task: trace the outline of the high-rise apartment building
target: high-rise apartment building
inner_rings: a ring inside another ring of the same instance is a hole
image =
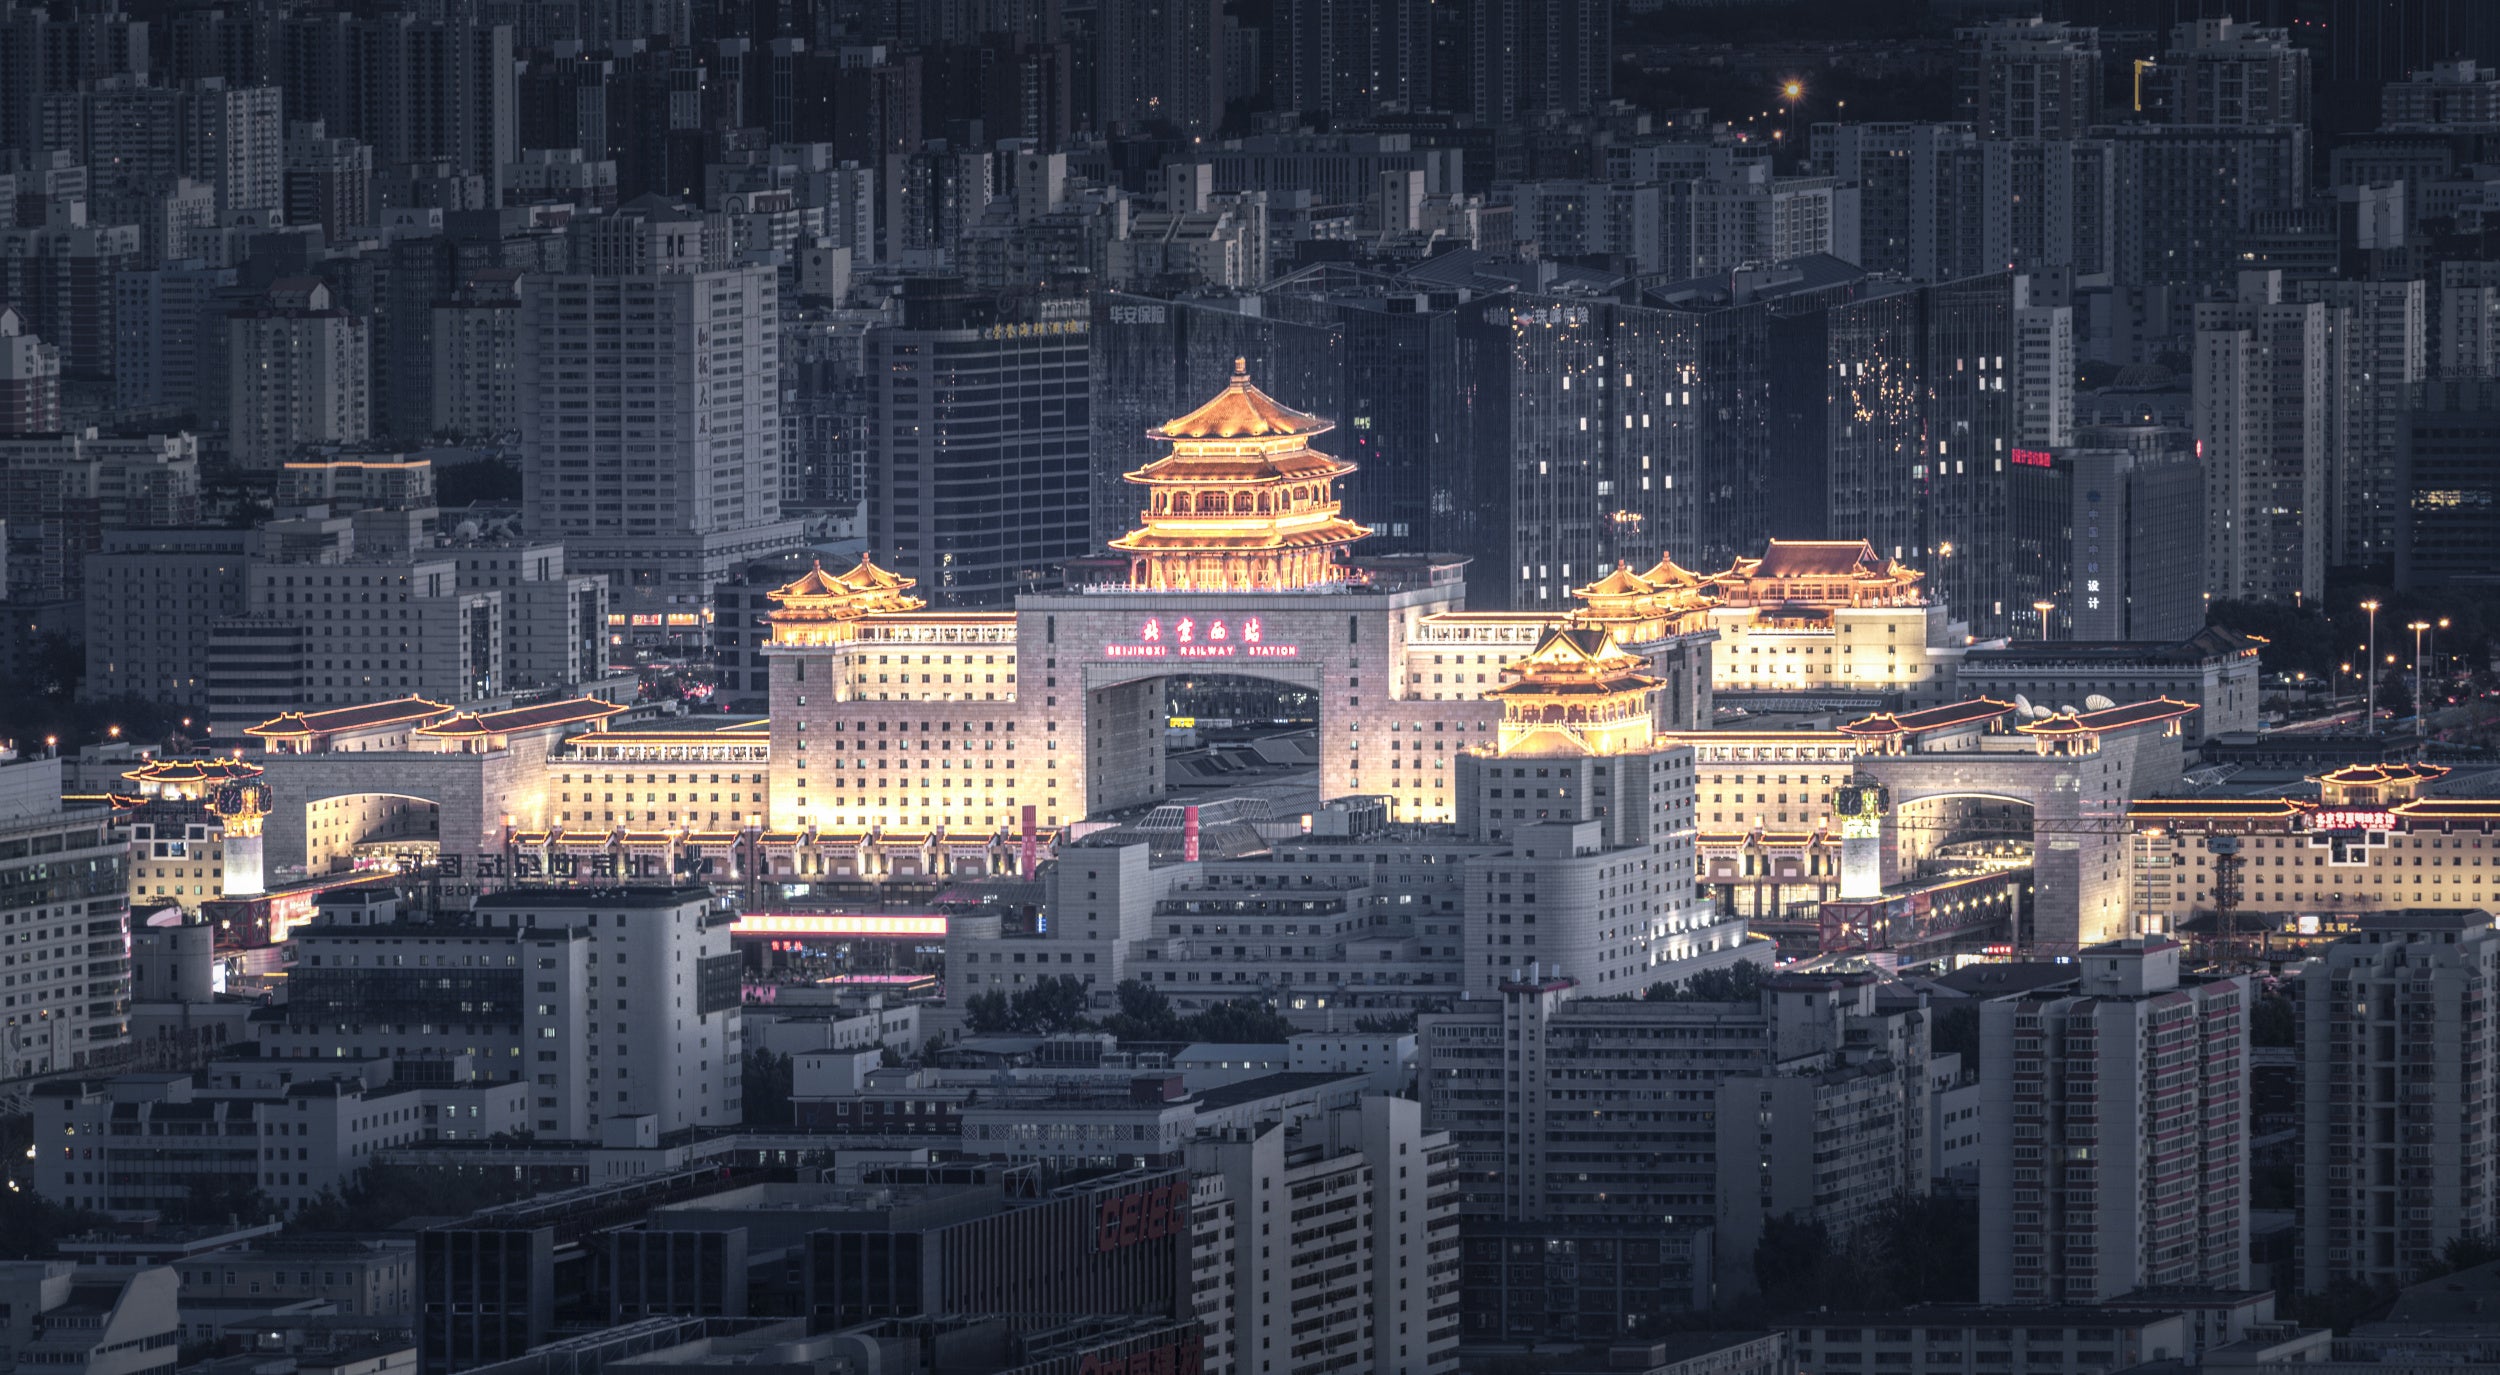
[[[212,267],[203,259],[177,259],[148,270],[126,271],[114,275],[113,404],[124,413],[172,412],[211,413],[223,410],[229,380],[223,367],[226,325],[220,293],[234,284],[237,273],[232,268]]]
[[[1106,0],[1096,8],[1095,111],[1098,128],[1119,128],[1135,133],[1165,131],[1182,138],[1212,138],[1221,122],[1225,103],[1222,12],[1219,0]]]
[[[105,1063],[127,1041],[130,992],[127,842],[116,833],[107,810],[65,810],[59,758],[24,758],[0,749],[0,921],[11,937],[10,981],[0,993],[0,1070],[15,1080]]]
[[[1999,20],[1957,31],[1955,119],[1970,125],[1982,139],[2074,139],[2096,122],[2101,84],[2101,54],[2097,29],[2030,17]]]
[[[2116,208],[2116,237],[2110,268],[2113,284],[2123,287],[2168,283],[2201,291],[2240,267],[2241,237],[2270,212],[2294,210],[2306,203],[2310,170],[2310,130],[2300,123],[2182,124],[2129,123],[2102,127],[2095,135],[2110,141],[2115,161],[2112,182]],[[2188,328],[2184,303],[2156,324],[2165,332]]]
[[[104,532],[101,551],[87,556],[84,637],[87,672],[80,692],[93,701],[129,697],[185,707],[208,705],[208,653],[212,624],[241,608],[250,530],[150,529]]]
[[[2487,494],[2500,493],[2500,384],[2483,377],[2426,382],[2402,418],[2396,464],[2395,508],[2398,522],[2395,562],[2395,586],[2405,589],[2480,578],[2488,573],[2491,550],[2500,546],[2500,503]]]
[[[1981,166],[1977,136],[1968,125],[1901,123],[1819,123],[1813,130],[1812,165],[1816,173],[1856,187],[1858,264],[1871,272],[1894,272],[1921,283],[1957,279],[1981,271],[1980,236]]]
[[[372,189],[373,147],[358,140],[331,135],[321,121],[289,121],[285,137],[284,202],[287,223],[299,225],[319,224],[333,240],[345,238],[352,229],[375,223]]]
[[[1462,1212],[1472,1220],[1543,1223],[1562,1231],[1714,1224],[1719,1293],[1745,1291],[1764,1221],[1787,1215],[1820,1222],[1844,1238],[1887,1199],[1928,1190],[1927,1021],[1918,1006],[1880,1002],[1871,970],[1772,977],[1758,1005],[1582,998],[1574,980],[1524,968],[1494,993],[1419,1019],[1419,1078],[1428,1129],[1447,1132],[1457,1152]]]
[[[449,299],[432,305],[432,432],[486,440],[516,434],[520,419],[519,341],[523,275],[512,268],[484,268],[470,274]]]
[[[2351,384],[2345,342],[2349,313],[2324,304],[2286,301],[2279,271],[2242,273],[2237,302],[2196,306],[2194,432],[2205,462],[2209,589],[2217,599],[2315,600],[2323,594],[2328,551],[2330,458],[2337,395]]]
[[[2311,114],[2311,53],[2293,43],[2289,31],[2221,17],[2177,24],[2159,66],[2168,95],[2171,124],[2209,126],[2305,125]]]
[[[2467,58],[2458,58],[2413,71],[2406,80],[2386,82],[2380,89],[2380,127],[2383,132],[2500,133],[2500,73]]]
[[[949,282],[920,280],[906,288],[900,325],[868,332],[866,374],[875,395],[864,479],[869,547],[895,571],[913,579],[942,607],[1004,606],[1017,594],[1058,585],[1060,564],[1089,553],[1090,325],[1084,301],[1046,301],[1021,314]]]
[[[702,643],[713,588],[749,560],[798,543],[796,523],[779,519],[780,454],[778,296],[772,268],[732,264],[725,218],[645,198],[597,221],[575,223],[572,271],[527,278],[521,308],[519,371],[526,517],[533,537],[564,540],[572,567],[609,577],[612,607],[635,644]]]
[[[2400,431],[2417,385],[2427,374],[2426,288],[2422,280],[2352,280],[2307,279],[2292,285],[2293,300],[2329,305],[2344,336],[2341,349],[2349,383],[2332,389],[2330,399],[2337,413],[2330,419],[2328,489],[2333,495],[2326,557],[2333,566],[2382,564],[2393,556],[2400,511],[2396,490]]]
[[[1426,0],[1289,0],[1277,6],[1270,30],[1274,45],[1275,108],[1299,112],[1306,119],[1349,123],[1385,109],[1404,110],[1431,108],[1435,58],[1433,6]]]
[[[1602,0],[1480,0],[1466,12],[1466,109],[1479,120],[1499,125],[1542,113],[1587,114],[1603,106],[1612,96],[1614,8]]]
[[[2433,370],[2438,377],[2466,379],[2500,377],[2500,262],[2441,262],[2436,297],[2431,306],[2431,326],[2437,332]]]
[[[520,889],[497,894],[458,919],[403,912],[387,890],[323,903],[319,918],[290,934],[298,945],[283,1017],[259,1024],[265,1056],[360,1057],[386,1054],[402,1061],[464,1061],[485,1081],[531,1084],[530,1129],[560,1139],[597,1138],[603,1119],[650,1116],[661,1133],[739,1122],[742,1049],[737,957],[707,889]],[[428,978],[420,966],[457,972]]]
[[[2115,247],[2117,214],[2113,193],[2115,166],[2113,147],[2106,138],[1987,140],[1979,145],[1979,204],[1962,208],[1979,217],[1978,261],[1989,269],[2041,274],[2067,271],[2078,276],[2107,273]]]
[[[1192,1170],[1219,1178],[1232,1215],[1230,1332],[1235,1351],[1280,1353],[1257,1360],[1268,1369],[1308,1375],[1349,1367],[1392,1375],[1419,1375],[1456,1369],[1459,1333],[1457,1257],[1459,1196],[1454,1151],[1446,1133],[1425,1128],[1422,1106],[1410,1099],[1366,1095],[1352,1105],[1204,1136],[1185,1147]],[[1258,1218],[1299,1219],[1297,1225],[1260,1224]],[[1246,1353],[1234,1368],[1252,1369]]]
[[[2365,915],[2306,972],[2301,984],[2300,1043],[2302,1130],[2300,1286],[2314,1292],[2339,1282],[2398,1286],[2420,1273],[2455,1237],[2491,1235],[2495,1220],[2494,1104],[2500,1104],[2500,1023],[2492,1015],[2500,987],[2500,937],[2484,910],[2415,908]]]
[[[28,331],[24,317],[13,308],[0,303],[0,437],[50,433],[60,430],[61,364],[59,350]]]
[[[1981,1303],[2098,1304],[2150,1288],[2245,1289],[2248,1285],[2248,987],[2240,978],[2182,979],[2178,942],[2158,935],[2085,948],[2071,982],[1981,1004]]]
[[[241,467],[273,469],[309,443],[353,443],[368,438],[371,422],[368,321],[333,305],[330,287],[314,277],[289,277],[273,282],[260,303],[230,314],[226,320],[227,403],[230,458]]]

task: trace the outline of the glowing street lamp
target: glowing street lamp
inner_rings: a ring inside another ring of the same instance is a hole
[[[2376,646],[2376,616],[2381,607],[2381,601],[2373,599],[2362,601],[2361,606],[2369,614],[2369,650],[2367,662],[2371,669],[2367,685],[2367,714],[2365,718],[2369,734],[2375,735],[2377,731],[2375,708],[2376,690],[2376,668],[2378,661]]]
[[[2432,627],[2428,621],[2418,620],[2410,623],[2407,627],[2414,632],[2415,641],[2413,663],[2413,694],[2418,733],[2426,727],[2427,718],[2423,695],[2423,670],[2422,658],[2424,633]]]

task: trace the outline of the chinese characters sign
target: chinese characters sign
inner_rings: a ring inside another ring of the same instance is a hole
[[[1265,637],[1262,619],[1256,615],[1236,618],[1180,616],[1175,618],[1151,617],[1140,623],[1136,641],[1104,645],[1104,657],[1119,659],[1149,659],[1298,658],[1299,645],[1270,643]]]
[[[2306,829],[2313,831],[2391,831],[2397,829],[2394,813],[2384,810],[2327,808],[2310,813],[2306,821]]]

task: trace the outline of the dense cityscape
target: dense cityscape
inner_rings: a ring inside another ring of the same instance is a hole
[[[0,0],[0,1375],[1819,1375],[2500,1375],[2500,2],[2464,0]]]

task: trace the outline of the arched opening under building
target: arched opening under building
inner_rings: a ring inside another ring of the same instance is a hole
[[[369,792],[324,797],[305,804],[306,874],[316,875],[431,866],[440,850],[440,805],[430,799],[404,794]]]
[[[1187,803],[1218,796],[1262,798],[1278,816],[1308,811],[1319,805],[1319,694],[1307,685],[1241,674],[1178,675],[1160,681],[1165,704],[1164,767],[1166,800]]]
[[[1880,896],[1830,900],[1821,904],[1818,945],[1822,952],[1887,953],[1902,963],[1953,963],[1959,956],[2010,951],[2030,924],[2033,887],[2034,807],[2017,797],[1973,793],[1932,795],[1899,802],[1886,827],[1885,884]]]

